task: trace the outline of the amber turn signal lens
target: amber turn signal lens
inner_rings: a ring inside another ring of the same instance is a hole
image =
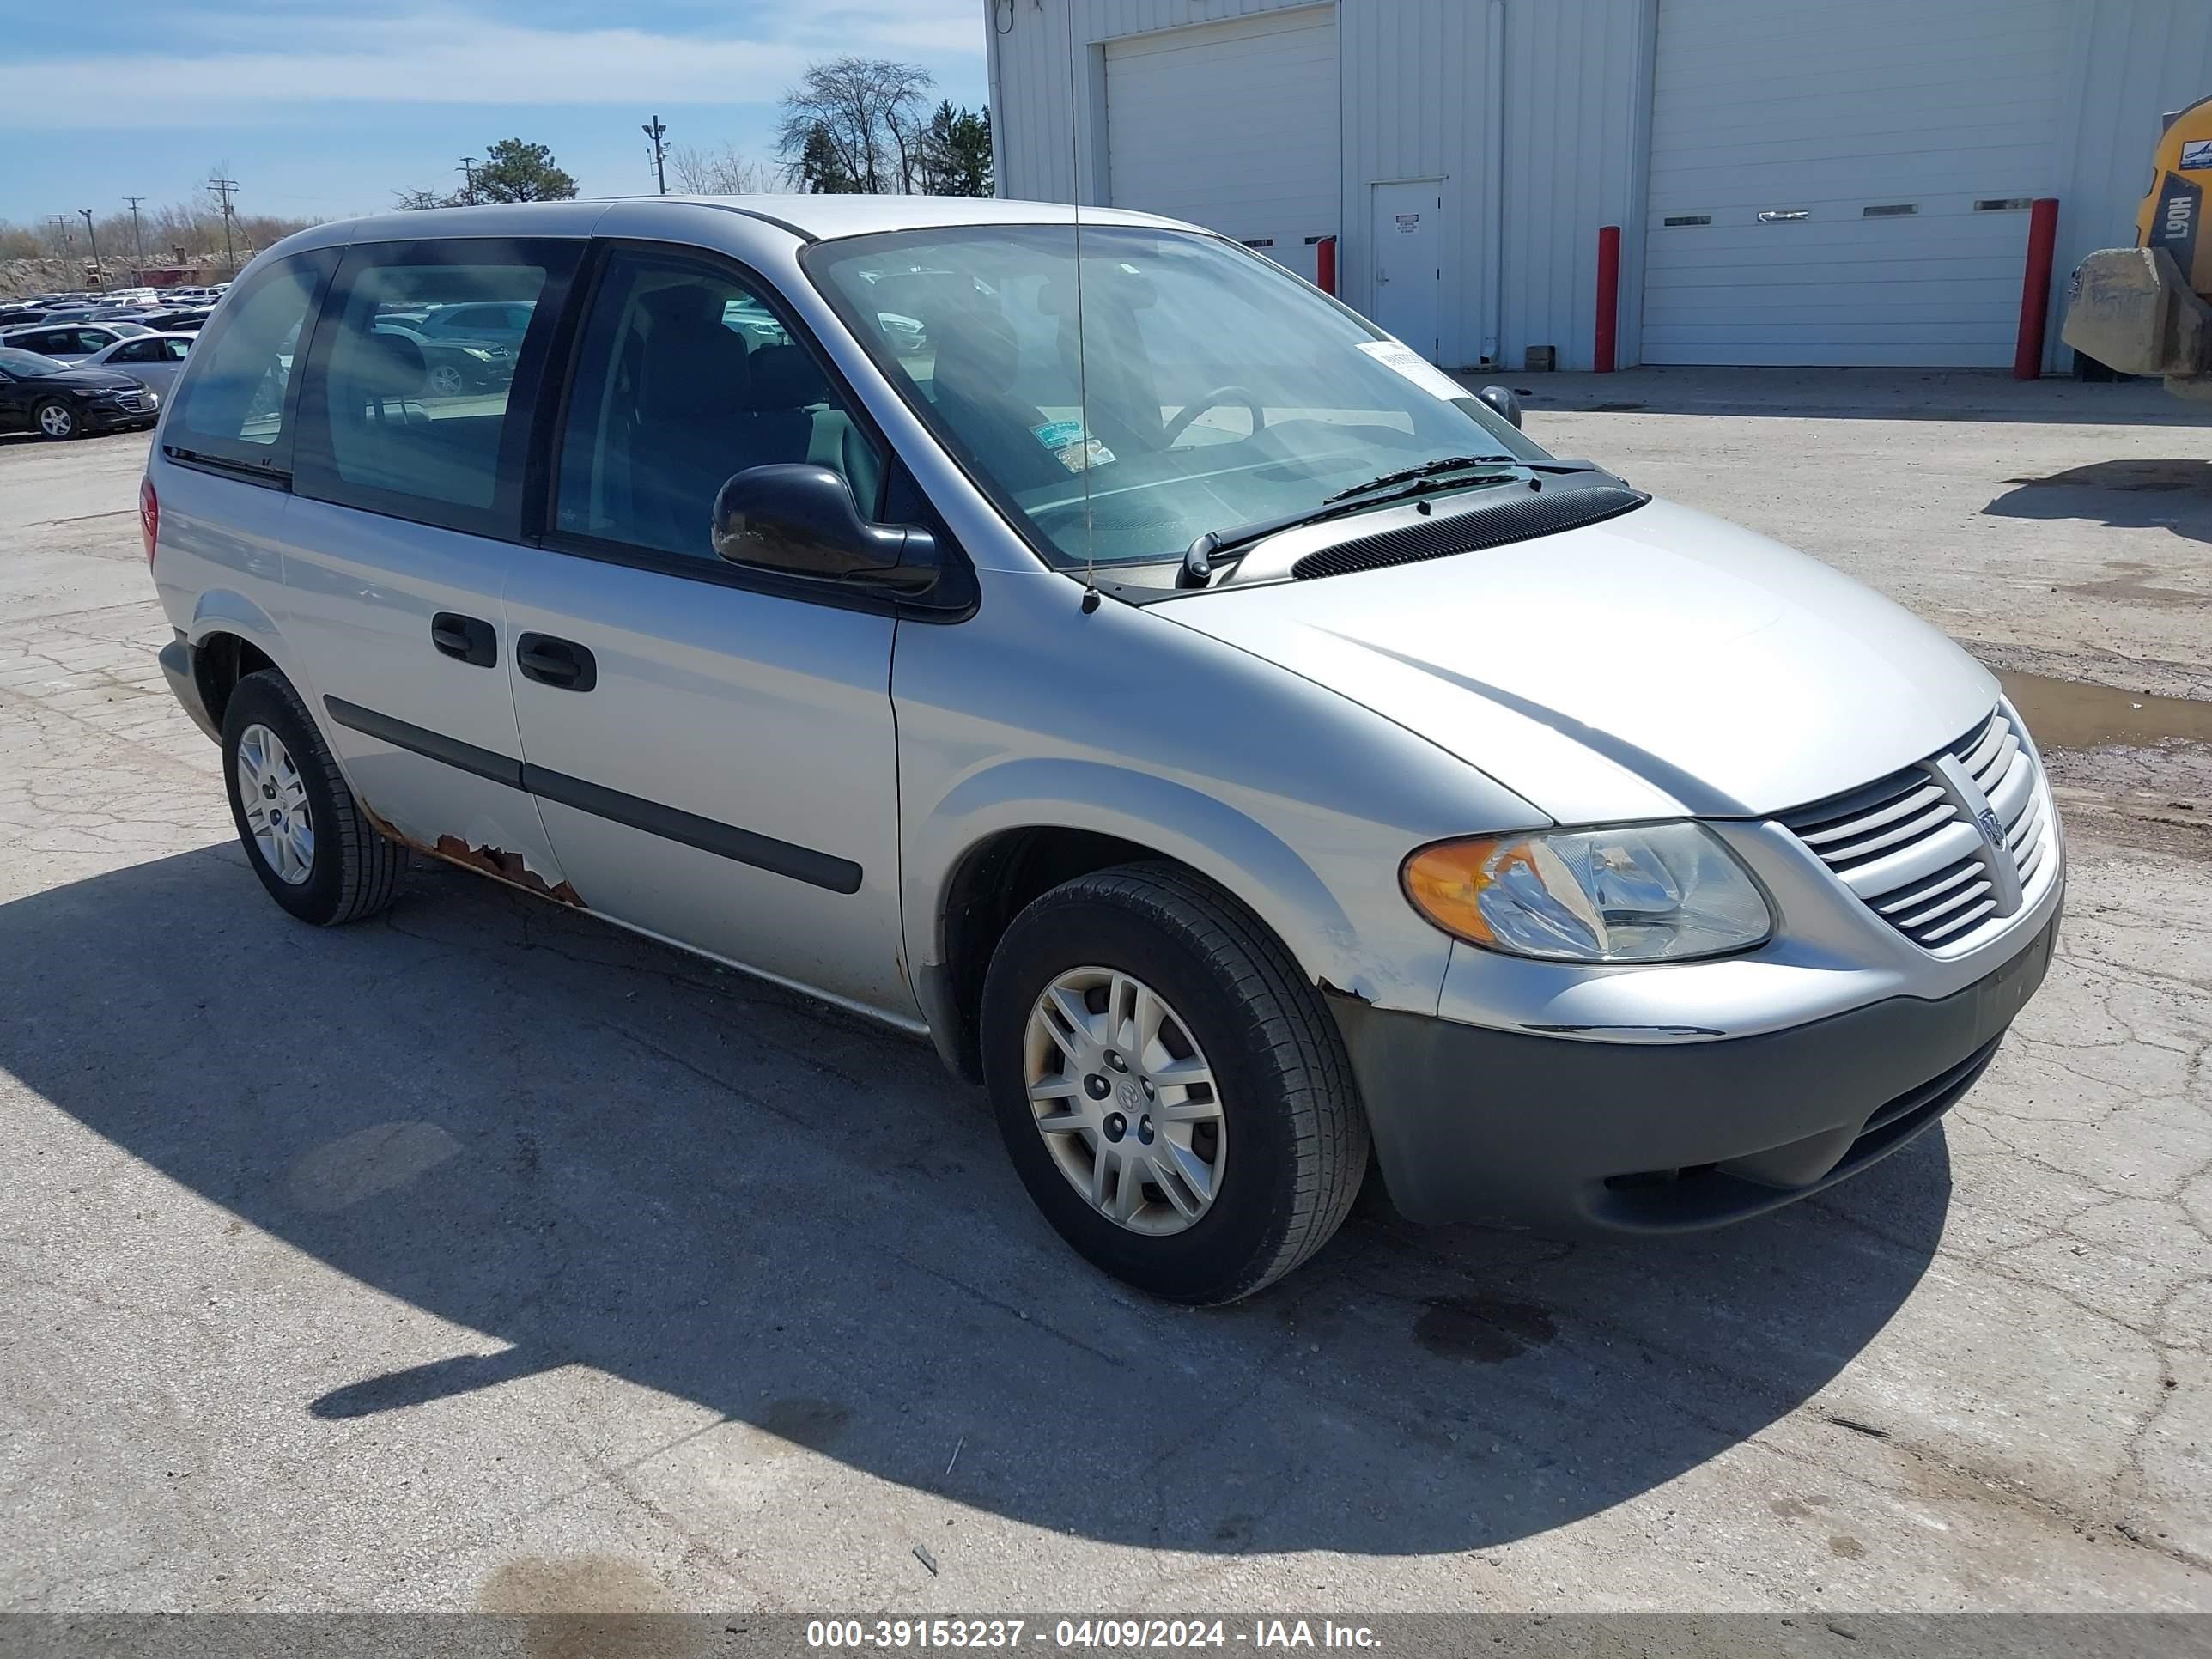
[[[1480,893],[1498,877],[1501,853],[1509,861],[1516,853],[1504,838],[1476,838],[1438,843],[1419,849],[1407,860],[1402,873],[1405,891],[1417,909],[1444,931],[1486,946],[1498,944],[1480,908]]]

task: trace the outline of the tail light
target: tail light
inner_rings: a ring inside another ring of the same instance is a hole
[[[153,561],[157,544],[160,514],[157,493],[149,476],[142,478],[139,495],[139,514],[143,547],[149,566]]]

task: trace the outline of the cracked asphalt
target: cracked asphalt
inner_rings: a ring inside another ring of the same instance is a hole
[[[2212,791],[2202,743],[2064,712],[2077,680],[2182,729],[2212,658],[2212,441],[2145,391],[1895,378],[1826,404],[1749,383],[1639,375],[1547,381],[1530,430],[1669,494],[1794,539],[1934,617],[2082,735],[2049,756],[2071,838],[2072,886],[2059,960],[1989,1073],[1937,1133],[1812,1203],[1707,1238],[1616,1248],[1403,1224],[1371,1194],[1333,1247],[1274,1291],[1229,1311],[1195,1315],[1139,1301],[1080,1266],[1030,1212],[975,1093],[947,1080],[926,1048],[442,866],[417,868],[386,918],[351,930],[307,930],[267,902],[232,841],[216,753],[167,696],[132,506],[144,437],[0,447],[0,1607],[47,1610],[349,1609],[935,1611],[2212,1610]]]

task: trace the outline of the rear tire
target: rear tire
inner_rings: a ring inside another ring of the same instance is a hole
[[[406,859],[401,848],[375,831],[353,796],[306,707],[287,679],[273,668],[244,676],[232,692],[224,712],[222,744],[226,786],[235,825],[250,863],[272,899],[295,917],[314,925],[331,927],[373,915],[390,904]]]
[[[1369,1158],[1370,1134],[1340,1035],[1317,994],[1279,941],[1241,903],[1181,866],[1148,862],[1082,876],[1043,895],[1016,917],[987,972],[981,1025],[986,1080],[1007,1150],[1035,1203],[1074,1249],[1108,1273],[1165,1300],[1218,1304],[1250,1295],[1297,1267],[1333,1236],[1356,1199]],[[1130,1010],[1146,1006],[1156,1035],[1145,1053],[1144,1017],[1115,1003],[1126,994]],[[1133,1200],[1122,1196],[1123,1171],[1138,1169]],[[1194,1090],[1176,1085],[1176,1074],[1209,1079]],[[1190,1119],[1208,1117],[1207,1132],[1191,1139]]]

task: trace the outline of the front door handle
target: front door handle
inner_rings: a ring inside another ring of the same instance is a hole
[[[434,614],[430,632],[434,647],[441,653],[474,666],[494,667],[497,659],[496,635],[490,623],[450,611]]]
[[[525,677],[555,688],[580,692],[589,692],[596,684],[596,663],[592,653],[586,647],[573,641],[534,633],[523,633],[516,638],[516,664]]]

